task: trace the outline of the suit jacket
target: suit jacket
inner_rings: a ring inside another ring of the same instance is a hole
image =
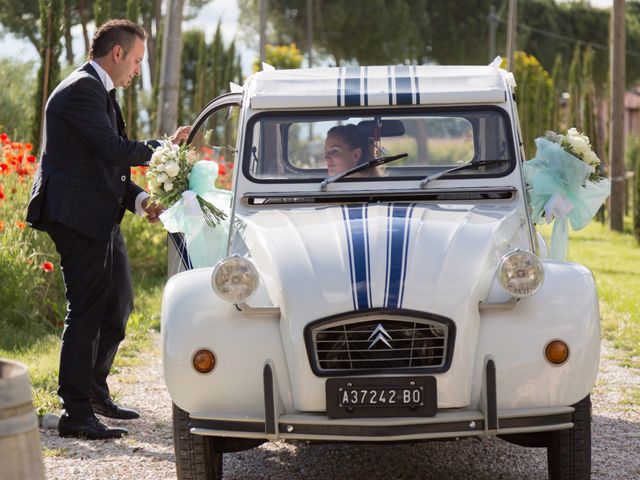
[[[130,179],[130,167],[148,165],[152,154],[151,146],[157,146],[159,142],[140,142],[128,140],[123,130],[124,124],[94,68],[87,63],[72,73],[57,86],[47,101],[40,159],[35,177],[27,213],[27,221],[33,228],[42,229],[45,215],[48,220],[61,223],[95,239],[107,240],[113,228],[122,218],[125,208],[135,212],[135,198],[143,190]]]

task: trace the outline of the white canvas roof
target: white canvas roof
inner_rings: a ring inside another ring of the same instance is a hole
[[[400,105],[429,105],[495,103],[505,102],[509,91],[507,72],[494,66],[399,66],[342,67],[262,71],[253,75],[246,83],[252,109],[308,108],[317,107],[339,108],[348,107]]]

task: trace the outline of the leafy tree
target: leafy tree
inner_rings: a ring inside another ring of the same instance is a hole
[[[274,46],[270,44],[266,44],[265,49],[266,63],[276,68],[283,69],[295,69],[300,68],[303,60],[303,56],[294,43],[288,45]],[[253,71],[256,72],[262,69],[259,57],[253,64]]]
[[[488,0],[464,0],[453,2],[445,0],[430,0],[425,2],[423,15],[426,19],[421,19],[412,12],[410,19],[419,23],[420,39],[426,47],[422,55],[415,59],[423,62],[434,61],[440,64],[485,64],[487,59],[488,41],[488,16],[491,4],[502,3]],[[501,23],[497,32],[496,45],[501,46],[506,44],[506,25]],[[523,45],[519,42],[518,47],[524,50]]]
[[[40,46],[40,31],[38,27],[38,21],[40,17],[40,7],[39,0],[0,0],[0,24],[4,30],[12,33],[19,38],[26,38],[39,52]]]
[[[60,65],[58,61],[61,51],[63,0],[40,0],[40,19],[39,23],[41,43],[40,54],[41,63],[38,73],[37,88],[34,103],[35,107],[32,128],[33,143],[36,149],[41,139],[44,109],[46,100],[60,80]]]
[[[6,132],[12,139],[29,138],[34,105],[32,100],[35,84],[35,67],[34,62],[23,62],[12,59],[0,59],[0,94],[0,132]]]
[[[365,3],[360,1],[346,0],[333,0],[329,2],[312,0],[314,24],[313,29],[314,47],[320,53],[332,58],[337,66],[347,62],[357,62],[363,64],[372,64],[406,62],[408,52],[414,52],[417,39],[415,32],[415,18],[420,16],[426,0],[415,0],[411,2],[404,0],[369,0]],[[269,40],[271,44],[285,45],[293,43],[306,45],[307,0],[269,0],[268,5]],[[257,25],[257,0],[239,0],[241,29],[255,38]]]

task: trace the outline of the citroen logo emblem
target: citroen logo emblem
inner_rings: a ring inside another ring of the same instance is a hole
[[[371,335],[369,336],[368,340],[372,340],[368,348],[370,349],[375,346],[378,342],[382,342],[389,348],[393,348],[389,342],[392,338],[382,325],[379,323],[373,331]]]

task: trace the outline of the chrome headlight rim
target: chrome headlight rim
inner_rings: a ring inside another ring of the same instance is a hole
[[[529,297],[537,293],[544,283],[544,269],[540,258],[534,254],[525,250],[516,249],[504,254],[498,265],[497,272],[498,283],[511,296],[518,299]],[[506,269],[513,269],[517,266],[512,265],[519,260],[525,266],[521,265],[519,270],[530,268],[529,275],[533,276],[532,283],[525,291],[514,288],[513,283],[508,283],[509,277]],[[526,265],[526,260],[530,261],[530,265]]]
[[[233,253],[231,256],[221,259],[214,267],[211,278],[211,286],[217,296],[223,300],[233,304],[242,304],[251,299],[258,289],[260,277],[257,269],[251,260]],[[234,292],[230,289],[234,287],[238,287],[238,283],[244,281],[245,287],[243,292],[240,285],[241,292]],[[223,288],[224,285],[229,285],[228,289]],[[220,278],[225,274],[227,278]]]

